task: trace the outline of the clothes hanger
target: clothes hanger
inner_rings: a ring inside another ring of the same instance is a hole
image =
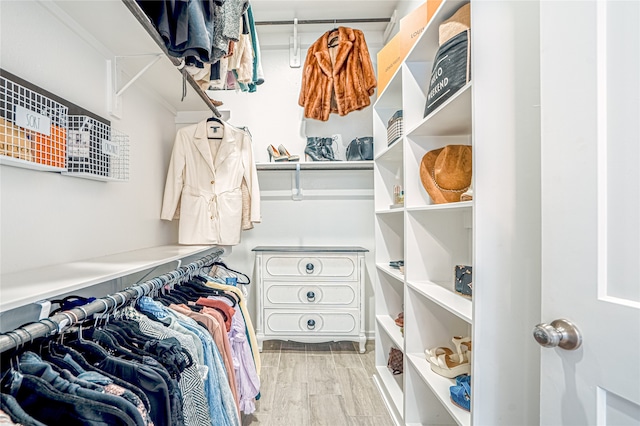
[[[207,135],[208,139],[222,139],[224,134],[224,129],[225,123],[219,118],[215,116],[211,116],[206,120],[207,128]],[[213,133],[213,137],[209,134],[212,129]],[[214,124],[218,123],[219,125]]]
[[[339,33],[334,36],[331,35],[335,32],[338,31],[338,27],[335,27],[336,23],[336,20],[334,20],[334,27],[330,32],[329,30],[328,45],[327,43],[328,48],[333,48],[337,46],[339,38]]]

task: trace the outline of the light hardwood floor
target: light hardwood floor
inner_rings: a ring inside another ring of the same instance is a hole
[[[243,416],[243,425],[296,426],[317,426],[321,425],[340,426],[394,426],[372,378],[375,370],[374,341],[367,342],[366,353],[360,354],[357,350],[357,345],[351,342],[341,342],[314,344],[306,344],[294,342],[267,341],[263,344],[261,382],[261,397],[256,406],[256,412],[249,416]]]

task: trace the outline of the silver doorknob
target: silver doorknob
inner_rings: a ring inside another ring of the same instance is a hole
[[[536,341],[543,347],[559,347],[566,350],[574,350],[580,347],[582,342],[582,335],[575,325],[565,319],[557,319],[549,324],[543,323],[536,325],[533,331],[533,335]]]

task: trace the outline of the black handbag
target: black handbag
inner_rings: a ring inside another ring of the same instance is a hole
[[[346,152],[346,161],[358,161],[373,160],[373,137],[357,137],[351,141],[347,147]]]

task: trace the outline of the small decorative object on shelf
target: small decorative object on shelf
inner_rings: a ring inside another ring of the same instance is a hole
[[[403,134],[403,111],[398,109],[391,117],[388,122],[387,131],[387,141],[389,146],[401,138]]]
[[[471,297],[472,295],[473,280],[472,279],[472,267],[463,265],[455,265],[455,291],[465,296]]]
[[[471,78],[470,61],[470,2],[456,10],[454,15],[439,26],[439,48],[434,59],[428,89],[424,117],[427,116],[469,82]]]
[[[472,147],[468,145],[449,145],[442,148],[427,152],[422,158],[420,166],[420,177],[422,184],[435,204],[454,202],[460,202],[462,194],[470,188],[472,179]]]
[[[68,107],[4,77],[0,77],[0,155],[48,167],[52,170],[65,168]]]
[[[129,175],[129,137],[113,128],[108,124],[90,117],[71,115],[69,119],[67,154],[67,170],[64,174],[98,180],[128,181]]]
[[[389,205],[391,209],[403,207],[404,205],[404,191],[403,191],[401,186],[397,185],[394,185],[393,204]]]

